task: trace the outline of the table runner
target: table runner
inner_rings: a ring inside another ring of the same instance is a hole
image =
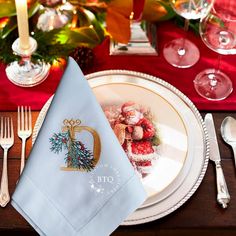
[[[63,75],[64,69],[59,67],[53,66],[47,79],[41,84],[35,87],[25,88],[19,87],[13,84],[7,79],[5,71],[6,66],[1,64],[0,67],[0,110],[5,111],[16,111],[18,105],[30,105],[32,108],[32,110],[40,110],[44,104],[48,99],[55,91],[62,75]]]
[[[164,44],[172,39],[181,37],[185,35],[183,29],[179,28],[171,21],[159,23],[157,27],[159,56],[109,56],[109,40],[107,37],[103,43],[94,49],[94,63],[89,72],[90,73],[103,70],[116,69],[123,69],[137,71],[153,75],[158,77],[168,82],[176,87],[192,100],[199,110],[221,110],[228,111],[236,110],[236,90],[235,86],[236,82],[236,55],[223,56],[221,62],[220,69],[230,77],[233,83],[234,90],[228,98],[222,101],[209,101],[199,96],[194,89],[193,82],[194,77],[201,71],[207,68],[211,68],[217,66],[217,54],[206,47],[198,35],[196,35],[191,31],[186,33],[188,39],[192,40],[199,48],[201,55],[199,62],[191,68],[185,69],[181,69],[173,67],[166,62],[163,56],[162,52]],[[49,76],[42,84],[32,88],[25,88],[17,87],[7,80],[4,65],[0,65],[0,110],[16,110],[17,105],[31,105],[32,109],[36,110],[40,110],[49,97],[53,94],[63,73],[63,70],[57,67],[53,67]]]

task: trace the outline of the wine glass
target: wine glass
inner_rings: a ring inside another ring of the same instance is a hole
[[[209,100],[222,100],[229,96],[233,89],[232,83],[229,77],[219,69],[220,64],[221,54],[223,55],[236,54],[236,11],[235,13],[236,1],[215,0],[214,6],[209,14],[205,18],[201,19],[199,28],[201,37],[204,43],[212,50],[219,53],[218,61],[218,65],[216,69],[207,69],[199,73],[196,77],[194,81],[194,86],[199,95]]]
[[[167,61],[169,63],[173,66],[180,68],[188,68],[194,65],[198,61],[200,57],[200,53],[196,45],[190,41],[185,38],[179,38],[171,41],[167,43],[164,47],[163,53],[164,57]],[[214,0],[171,0],[170,2],[172,7],[177,14],[185,18],[185,23],[184,30],[187,31],[190,19],[199,19],[207,14],[210,10],[212,6]]]
[[[65,26],[70,21],[75,10],[74,6],[68,1],[66,0],[40,0],[39,3],[42,3],[41,8],[44,12],[39,16],[37,24],[37,28],[43,31],[49,31],[51,30],[60,28]]]

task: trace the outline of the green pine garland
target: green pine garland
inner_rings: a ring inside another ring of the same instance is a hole
[[[14,41],[17,36],[14,35],[16,34],[11,34],[7,39],[0,37],[0,61],[2,61],[6,64],[7,64],[16,60],[20,60],[20,57],[14,54],[13,53],[11,48]]]
[[[96,10],[94,13],[89,10],[84,11],[87,7],[80,2],[80,1],[75,4],[79,20],[76,28],[70,28],[70,22],[62,28],[53,30],[46,32],[40,30],[36,27],[39,15],[44,12],[40,9],[40,3],[36,0],[34,0],[29,10],[29,24],[31,35],[37,42],[38,46],[36,51],[31,58],[33,62],[40,60],[46,63],[53,64],[54,61],[62,58],[66,59],[77,47],[84,46],[91,48],[94,47],[103,41],[105,33],[103,25],[96,17]],[[15,14],[15,0],[10,0],[9,3],[0,2],[1,9],[0,10],[0,18],[3,17],[8,18],[8,21],[2,29],[0,25],[0,62],[8,64],[16,60],[20,60],[22,58],[12,53],[12,44],[18,36],[17,26],[17,22]],[[10,9],[4,12],[5,6]],[[81,22],[81,16],[85,20]],[[8,6],[14,6],[11,8]]]
[[[62,29],[55,29],[53,30],[48,32],[44,32],[39,30],[35,30],[33,37],[37,42],[38,46],[37,50],[32,56],[32,61],[36,62],[37,60],[41,60],[45,62],[46,63],[53,64],[54,61],[59,59],[60,58],[64,58],[66,59],[74,49],[78,46],[70,43],[60,43],[58,39],[57,38]],[[13,53],[11,48],[14,41],[17,37],[17,33],[18,32],[14,31],[6,38],[8,39],[2,38],[0,36],[0,61],[5,62],[3,63],[8,64],[16,60],[20,60],[20,57],[14,54]]]
[[[93,154],[90,150],[86,148],[82,142],[72,139],[69,132],[70,131],[66,132],[54,133],[52,137],[49,140],[51,144],[50,150],[53,152],[57,154],[63,150],[63,149],[68,151],[66,154],[65,159],[65,163],[69,163],[69,167],[86,170],[88,172],[94,169],[95,165],[94,161]]]
[[[33,36],[37,42],[38,46],[37,51],[33,54],[32,59],[35,60],[43,60],[44,62],[52,64],[55,60],[58,60],[58,58],[67,58],[70,53],[78,46],[70,43],[65,43],[63,44],[59,42],[57,38],[59,33],[63,30],[61,29],[55,29],[50,31],[46,32],[45,32],[38,30],[35,31]]]

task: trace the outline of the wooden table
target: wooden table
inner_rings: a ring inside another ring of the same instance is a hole
[[[225,116],[230,115],[236,118],[236,113],[223,113],[215,112],[213,114],[215,121],[222,160],[222,164],[226,180],[231,197],[231,201],[229,207],[226,209],[222,209],[216,202],[216,195],[215,172],[213,163],[210,163],[202,183],[196,192],[181,208],[169,215],[163,218],[150,223],[136,226],[120,227],[111,235],[118,236],[150,236],[163,235],[167,236],[176,235],[186,236],[184,235],[219,236],[236,235],[236,174],[233,160],[232,158],[233,154],[231,148],[224,143],[220,136],[219,129],[221,123]],[[13,208],[9,203],[6,208],[0,208],[0,235],[38,235],[31,227]],[[9,151],[8,168],[10,193],[12,194],[15,188],[17,180],[19,176],[20,162],[21,142],[16,133],[15,134],[15,144]],[[0,112],[0,116],[12,116],[13,118],[15,131],[16,131],[17,113],[15,112]],[[31,147],[31,140],[28,140],[27,145],[27,155],[29,154]],[[2,150],[0,150],[0,175],[2,170]],[[33,112],[33,124],[34,124],[38,115],[38,112]],[[67,236],[65,235],[57,235],[60,236]]]

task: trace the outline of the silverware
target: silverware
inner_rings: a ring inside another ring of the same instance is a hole
[[[23,106],[19,107],[18,105],[18,135],[22,140],[21,160],[20,173],[21,174],[24,168],[25,162],[25,149],[26,141],[30,136],[32,133],[32,122],[31,113],[31,109],[29,106],[27,109],[26,105],[24,110]]]
[[[235,166],[236,168],[236,120],[233,118],[229,116],[223,120],[223,121],[221,125],[221,134],[224,141],[232,147],[234,155]]]
[[[1,181],[0,198],[0,205],[1,207],[5,207],[10,200],[10,197],[8,187],[8,183],[7,164],[7,159],[8,149],[13,145],[14,141],[14,135],[12,118],[6,117],[5,118],[1,117],[0,123],[0,144],[3,149],[4,149],[3,168]]]
[[[215,128],[212,114],[208,113],[205,117],[205,122],[208,132],[210,144],[210,160],[214,161],[215,162],[216,172],[217,192],[217,202],[222,205],[223,208],[226,208],[230,200],[230,197],[226,183],[221,165],[221,161],[219,149],[216,135],[215,130]]]

